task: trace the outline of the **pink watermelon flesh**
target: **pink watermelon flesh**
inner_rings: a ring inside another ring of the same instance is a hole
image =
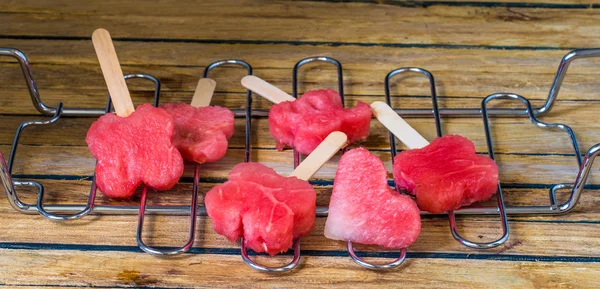
[[[334,182],[334,185],[329,207],[329,213],[325,227],[325,236],[331,239],[349,241],[365,244],[379,245],[390,248],[405,248],[414,243],[420,233],[421,225],[420,212],[415,202],[408,196],[399,194],[387,185],[387,172],[381,160],[364,148],[356,148],[345,153],[340,159]]]
[[[394,179],[398,187],[407,191],[416,196],[417,203],[421,209],[433,213],[441,213],[451,210],[455,210],[478,201],[487,200],[496,193],[499,180],[497,164],[489,157],[476,154],[475,146],[470,140],[458,135],[448,135],[437,138],[426,147],[419,149],[414,149],[402,152],[395,157],[393,168]]]
[[[372,114],[370,106],[360,101],[354,109],[343,109],[340,96],[335,90],[328,89],[326,90],[315,90],[306,92],[298,100],[284,102],[274,105],[269,111],[269,122],[270,132],[277,142],[277,148],[281,150],[286,146],[293,147],[302,154],[310,154],[332,131],[342,131],[347,135],[350,143],[365,139],[369,135],[370,121]]]
[[[178,148],[183,158],[201,164],[201,163],[217,161],[225,155],[228,147],[228,140],[232,137],[234,130],[234,115],[229,109],[217,106],[201,107],[197,108],[187,104],[165,104],[160,106],[173,116],[175,127],[175,134],[172,140],[173,144]]]
[[[112,198],[126,199],[132,197],[137,187],[142,183],[157,190],[168,190],[176,184],[183,173],[183,160],[177,149],[172,145],[171,140],[174,133],[174,127],[173,118],[165,110],[153,107],[149,104],[142,104],[130,116],[123,118],[111,113],[102,116],[91,125],[86,137],[86,141],[92,154],[98,161],[96,168],[96,183],[99,190],[105,195]]]
[[[228,181],[211,189],[205,196],[205,203],[208,214],[213,222],[213,227],[217,233],[223,235],[233,242],[239,238],[244,237],[245,246],[257,252],[265,252],[272,255],[288,250],[292,245],[294,239],[308,235],[314,227],[316,210],[316,193],[313,187],[306,181],[293,177],[284,177],[277,174],[274,170],[259,163],[249,163],[237,164],[230,173]]]

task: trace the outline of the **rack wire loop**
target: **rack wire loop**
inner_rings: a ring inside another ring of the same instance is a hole
[[[247,253],[247,249],[242,238],[241,247],[241,255],[244,262],[254,269],[263,272],[285,272],[293,269],[298,266],[300,255],[300,244],[299,240],[294,243],[295,251],[295,256],[291,263],[280,267],[270,267],[258,264],[250,259]],[[252,105],[252,91],[247,89],[246,96],[246,106],[244,111],[234,111],[234,114],[239,117],[244,116],[246,121],[245,134],[245,149],[244,162],[249,162],[251,158],[251,123],[253,114]],[[204,72],[203,77],[207,78],[211,70],[222,65],[226,65],[228,64],[241,66],[247,69],[247,75],[252,75],[253,71],[251,65],[242,60],[231,59],[229,60],[222,60],[214,62],[207,66]]]
[[[143,186],[138,217],[138,223],[136,237],[137,245],[145,252],[155,255],[175,255],[187,252],[193,245],[195,238],[197,211],[198,188],[199,180],[199,170],[200,164],[195,166],[194,176],[192,198],[190,209],[190,222],[189,237],[186,243],[182,247],[171,249],[165,249],[148,246],[143,240],[143,227],[146,209],[146,203],[148,186]]]
[[[249,257],[246,246],[244,244],[244,240],[242,237],[241,241],[242,245],[241,246],[241,254],[244,261],[247,264],[252,268],[258,271],[268,273],[281,273],[291,271],[299,265],[300,255],[300,239],[296,239],[293,244],[294,256],[291,262],[285,265],[277,267],[272,267],[261,265],[255,262]]]
[[[246,99],[245,108],[243,111],[239,110],[233,110],[235,117],[244,117],[246,122],[245,123],[245,150],[244,161],[249,163],[251,154],[251,129],[253,112],[252,107],[252,90],[246,90]],[[230,59],[228,60],[223,60],[217,61],[212,63],[206,67],[203,73],[203,78],[208,78],[209,72],[218,67],[224,65],[237,65],[247,69],[247,75],[253,75],[253,70],[251,65],[245,61],[236,59]]]
[[[390,82],[393,77],[405,73],[419,73],[428,78],[432,101],[432,107],[431,114],[433,114],[437,135],[439,138],[443,134],[442,130],[440,112],[438,104],[434,77],[430,72],[422,68],[410,67],[402,67],[389,72],[384,81],[385,83],[385,94],[387,104],[391,106],[391,91]],[[501,194],[500,185],[497,196],[498,198],[498,211],[501,213],[503,234],[500,238],[491,242],[475,242],[467,240],[458,233],[456,226],[456,220],[454,211],[447,212],[449,219],[452,236],[460,243],[468,247],[480,249],[487,248],[492,248],[502,244],[508,239],[508,225],[506,217],[504,202]],[[392,163],[397,153],[396,143],[394,135],[390,132],[390,142],[392,158]]]
[[[434,76],[427,70],[421,68],[413,67],[404,67],[393,70],[387,74],[384,80],[385,96],[386,103],[393,108],[391,101],[391,87],[390,83],[393,78],[398,75],[409,72],[421,74],[427,78],[429,82],[432,105],[431,113],[434,117],[435,126],[438,137],[442,135],[441,117],[440,116],[437,98],[437,94],[436,89]],[[392,161],[397,154],[396,143],[396,139],[390,131],[389,136],[391,149]]]
[[[292,96],[297,99],[298,97],[298,73],[300,68],[305,65],[309,63],[317,62],[321,62],[328,63],[334,65],[336,69],[337,77],[338,92],[340,96],[342,105],[344,107],[343,71],[341,63],[337,60],[329,57],[321,56],[314,56],[305,58],[297,62],[294,66],[292,72]],[[293,261],[287,266],[290,266],[299,260],[300,254],[300,239],[298,239],[295,244],[296,249],[294,251],[295,257]],[[300,164],[301,160],[301,156],[299,152],[295,149],[293,149],[294,159],[294,170]],[[292,268],[296,266],[294,265]]]
[[[338,92],[340,96],[341,100],[342,106],[345,107],[343,82],[343,71],[341,63],[337,60],[330,57],[322,56],[314,56],[305,58],[299,61],[294,65],[292,73],[292,95],[295,99],[299,97],[298,92],[298,73],[300,68],[305,65],[309,63],[319,62],[330,63],[336,67],[337,78]],[[301,154],[294,149],[294,169],[298,166],[301,161]],[[344,152],[347,150],[344,148]]]
[[[158,107],[160,98],[161,84],[159,80],[155,77],[151,75],[142,73],[134,73],[132,74],[128,74],[124,76],[125,81],[132,79],[139,78],[145,80],[151,81],[154,85],[154,91],[153,106]],[[109,93],[107,99],[106,106],[103,115],[110,112],[114,112],[114,108],[112,108],[112,100]]]
[[[359,265],[364,268],[372,270],[380,270],[391,269],[396,267],[400,265],[405,261],[406,257],[406,248],[402,248],[400,252],[400,256],[395,260],[391,262],[383,264],[374,264],[366,261],[360,257],[356,255],[355,251],[354,251],[352,242],[348,240],[347,245],[347,249],[352,260]]]
[[[315,56],[311,57],[305,58],[297,62],[294,66],[292,76],[292,96],[298,99],[298,72],[300,68],[306,64],[314,62],[322,62],[329,63],[333,64],[336,68],[337,75],[338,93],[341,95],[342,105],[344,102],[343,73],[342,65],[339,61],[330,57],[322,56]]]
[[[91,186],[87,204],[81,211],[75,213],[69,214],[62,214],[60,215],[48,212],[45,208],[43,204],[44,192],[44,187],[40,184],[36,182],[34,185],[38,187],[37,209],[40,214],[46,218],[55,221],[62,221],[78,219],[90,213],[94,209],[95,203],[95,199],[97,190],[95,182],[95,175],[94,175]]]

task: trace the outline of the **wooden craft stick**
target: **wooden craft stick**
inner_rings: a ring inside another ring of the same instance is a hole
[[[371,104],[371,107],[376,118],[395,136],[410,149],[421,148],[426,146],[430,143],[423,137],[403,119],[389,106],[385,102],[376,101]]]
[[[241,82],[243,86],[252,91],[260,95],[266,99],[276,104],[286,101],[295,101],[296,99],[282,90],[267,82],[263,80],[258,77],[251,75],[249,75],[242,78]]]
[[[201,78],[198,82],[196,89],[192,98],[191,105],[195,107],[204,107],[209,106],[216,86],[216,81],[209,78]]]
[[[129,93],[111,37],[108,31],[102,28],[93,31],[92,41],[110,94],[116,114],[121,117],[128,117],[135,109]]]
[[[329,160],[343,147],[347,144],[347,136],[342,132],[336,131],[329,134],[311,154],[307,156],[305,160],[289,175],[294,176],[304,180],[308,180]]]

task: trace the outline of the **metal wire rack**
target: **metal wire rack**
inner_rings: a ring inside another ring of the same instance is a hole
[[[420,108],[414,109],[394,108],[403,117],[433,117],[438,137],[442,135],[441,117],[482,117],[484,126],[489,156],[494,159],[493,139],[491,133],[490,117],[528,117],[535,126],[545,129],[561,130],[568,134],[579,166],[579,171],[574,182],[555,184],[549,189],[549,203],[545,205],[525,206],[506,206],[503,199],[502,188],[499,183],[497,194],[497,205],[486,207],[470,207],[447,212],[451,233],[456,240],[465,246],[478,249],[492,248],[500,245],[508,239],[509,233],[507,215],[564,214],[575,208],[583,190],[595,158],[600,152],[600,144],[593,145],[582,159],[577,140],[571,128],[563,124],[542,122],[536,117],[549,113],[555,102],[561,85],[570,63],[576,59],[600,56],[600,49],[585,49],[571,51],[562,58],[548,97],[543,106],[534,108],[527,99],[519,95],[508,93],[499,93],[490,95],[483,99],[480,108],[438,108],[434,76],[424,68],[406,67],[393,70],[385,78],[385,100],[391,106],[391,78],[406,73],[418,73],[428,78],[432,101],[432,108]],[[50,120],[28,121],[21,124],[16,131],[8,161],[0,154],[0,176],[10,204],[19,212],[26,214],[39,214],[53,221],[64,221],[78,219],[88,214],[138,214],[137,241],[140,248],[146,252],[157,255],[172,255],[187,252],[193,245],[195,235],[197,215],[207,216],[205,206],[197,204],[198,192],[199,170],[197,165],[194,172],[192,198],[190,206],[161,205],[146,206],[147,188],[143,188],[139,207],[130,205],[95,205],[96,190],[95,177],[93,177],[87,204],[70,205],[44,204],[44,185],[38,181],[13,179],[12,170],[20,139],[25,129],[30,126],[44,126],[54,123],[63,116],[97,117],[112,110],[110,96],[104,109],[87,108],[68,108],[59,103],[54,108],[43,103],[34,80],[29,63],[25,54],[15,48],[0,48],[0,56],[11,56],[19,62],[33,105],[42,115],[51,116]],[[182,215],[190,215],[189,239],[183,246],[172,249],[157,248],[146,245],[142,239],[145,214]],[[455,215],[479,215],[500,216],[502,232],[499,238],[493,241],[484,243],[471,241],[464,238],[457,232]],[[249,162],[251,153],[251,127],[252,117],[266,117],[269,111],[252,109],[252,92],[248,90],[246,96],[246,104],[244,109],[232,110],[237,118],[245,118],[245,150],[244,161]],[[301,60],[294,66],[292,76],[292,91],[294,97],[298,97],[298,71],[303,65],[313,62],[323,62],[336,66],[338,90],[344,103],[343,74],[342,63],[330,57],[310,57]],[[254,269],[265,272],[283,272],[291,270],[298,266],[300,259],[300,239],[293,241],[294,256],[289,264],[278,267],[269,267],[255,263],[250,257],[242,241],[241,254],[244,261]],[[403,263],[406,257],[406,249],[402,249],[398,258],[388,264],[373,264],[362,259],[354,252],[352,243],[348,241],[348,251],[351,258],[360,266],[370,269],[387,269],[395,267]],[[210,70],[227,65],[245,68],[248,75],[252,75],[252,66],[241,60],[221,60],[213,63],[206,67],[202,77],[208,77]],[[158,106],[160,99],[160,81],[151,75],[143,74],[129,74],[124,79],[140,78],[150,81],[154,84],[154,105]],[[488,103],[498,99],[507,99],[521,102],[525,107],[521,109],[488,108]],[[33,204],[23,202],[18,196],[16,187],[31,187],[37,190],[37,202]],[[568,201],[558,204],[556,197],[556,191],[569,188],[571,192]],[[397,155],[396,140],[390,133],[390,145],[392,158]],[[317,217],[327,217],[328,207],[317,207]],[[294,150],[294,168],[301,162],[301,155]],[[426,211],[421,215],[430,215]]]

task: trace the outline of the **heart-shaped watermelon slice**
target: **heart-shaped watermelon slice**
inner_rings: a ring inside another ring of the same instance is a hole
[[[365,244],[379,245],[390,248],[405,248],[414,243],[420,232],[421,227],[420,212],[415,202],[408,196],[399,194],[387,185],[387,172],[381,160],[364,148],[356,148],[347,152],[341,157],[336,174],[325,229],[325,236],[330,239],[350,241]]]

